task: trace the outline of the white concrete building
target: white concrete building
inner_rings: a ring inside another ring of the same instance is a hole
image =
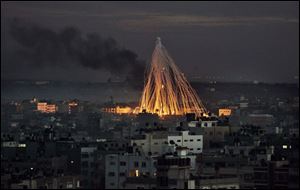
[[[154,166],[153,159],[150,157],[145,156],[137,153],[127,153],[123,154],[110,154],[106,155],[105,160],[105,188],[108,189],[122,189],[124,188],[123,184],[125,181],[127,177],[139,177],[145,175],[150,177],[154,177],[154,174],[156,170]]]
[[[156,132],[144,133],[146,134],[139,137],[138,136],[134,139],[131,140],[131,146],[135,145],[142,148],[143,151],[145,155],[158,156],[169,151],[168,148],[169,148],[168,143],[167,134],[166,132],[162,132],[158,131]]]
[[[170,135],[168,136],[168,140],[169,146],[174,146],[172,145],[183,147],[187,147],[191,153],[196,153],[194,154],[202,153],[203,147],[203,135],[191,135],[190,136],[189,131],[181,131],[176,135]]]

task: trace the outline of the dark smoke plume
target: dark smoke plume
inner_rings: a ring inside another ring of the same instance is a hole
[[[125,76],[127,81],[132,84],[140,86],[143,80],[144,68],[146,64],[142,61],[137,59],[137,55],[133,52],[127,49],[120,47],[115,40],[111,38],[105,39],[95,33],[84,35],[81,34],[79,30],[73,27],[68,27],[58,32],[52,30],[47,28],[32,24],[24,23],[17,19],[15,19],[10,26],[10,33],[13,38],[21,47],[17,52],[17,56],[22,57],[22,60],[39,67],[50,66],[57,66],[64,67],[68,64],[79,64],[84,67],[99,70],[101,69],[109,71],[112,75],[121,76]]]

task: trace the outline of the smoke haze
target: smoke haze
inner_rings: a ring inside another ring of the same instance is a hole
[[[145,66],[144,62],[138,59],[138,56],[133,52],[125,48],[119,46],[117,42],[112,38],[105,39],[95,33],[84,35],[81,33],[79,29],[72,27],[67,27],[57,32],[53,30],[35,24],[22,22],[22,20],[14,19],[10,24],[9,33],[19,46],[19,48],[13,52],[13,57],[19,61],[24,62],[29,65],[39,68],[52,67],[62,67],[78,65],[95,70],[103,70],[107,71],[113,75],[126,77],[127,81],[134,84],[143,81],[144,66]]]

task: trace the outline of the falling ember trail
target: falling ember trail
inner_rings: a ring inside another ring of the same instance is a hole
[[[142,96],[140,102],[139,112],[145,111],[149,113],[156,113],[161,116],[166,115],[182,115],[188,113],[195,113],[198,117],[202,114],[206,115],[207,111],[199,98],[196,93],[187,80],[184,75],[175,64],[175,63],[168,53],[166,49],[162,44],[160,39],[158,36],[156,43],[154,51],[152,55],[152,59],[148,75],[146,79],[144,88]]]

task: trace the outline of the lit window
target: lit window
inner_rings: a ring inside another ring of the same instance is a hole
[[[282,147],[283,149],[287,149],[289,147],[287,145],[283,145]]]
[[[130,170],[129,175],[129,177],[134,177],[135,175],[135,170]]]
[[[26,147],[26,144],[19,144],[18,147]]]
[[[68,183],[67,186],[67,188],[73,188],[73,184],[72,183]]]
[[[138,177],[139,175],[139,170],[135,170],[135,176]]]

